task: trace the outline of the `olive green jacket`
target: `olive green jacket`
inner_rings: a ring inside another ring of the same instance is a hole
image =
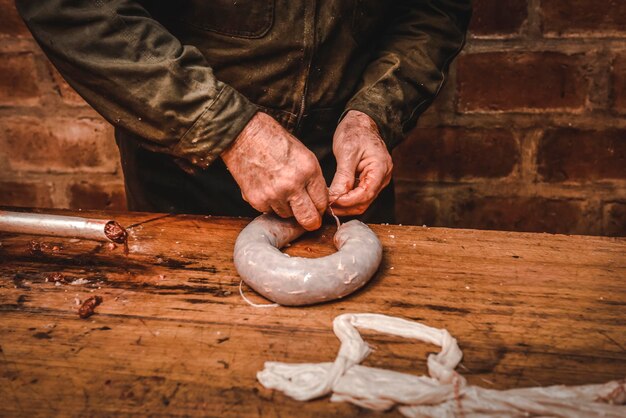
[[[71,86],[105,118],[117,128],[133,134],[144,147],[184,159],[200,167],[207,167],[236,137],[257,110],[267,112],[315,151],[329,148],[335,126],[345,111],[355,109],[370,115],[377,123],[384,139],[390,148],[399,142],[440,90],[450,63],[462,48],[471,11],[470,0],[183,0],[175,1],[99,0],[16,0],[18,9],[41,47]]]

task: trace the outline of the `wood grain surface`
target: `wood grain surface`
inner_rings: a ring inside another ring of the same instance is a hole
[[[306,308],[253,308],[239,297],[239,279],[232,262],[234,240],[248,220],[197,216],[126,213],[82,212],[82,216],[113,217],[130,229],[130,255],[97,242],[0,234],[0,416],[213,416],[218,417],[265,416],[271,417],[376,416],[383,415],[324,398],[303,404],[260,386],[255,377],[265,361],[308,362],[332,361],[339,345],[331,329],[334,316],[347,312],[385,313],[448,329],[458,340],[465,356],[459,370],[473,384],[499,389],[540,385],[597,383],[626,377],[626,239],[379,225],[372,226],[384,245],[384,260],[378,273],[367,287],[344,300]],[[417,374],[425,373],[425,356],[437,347],[398,338],[365,332],[366,339],[376,349],[364,364]],[[317,256],[333,252],[332,239],[335,227],[330,224],[287,248],[290,255]],[[76,303],[96,294],[104,299],[92,317],[80,320]],[[82,283],[56,285],[44,279],[52,273],[62,273],[67,280]],[[257,303],[266,302],[244,285],[245,294]],[[29,243],[34,239],[44,244],[42,252],[31,251]],[[395,411],[384,416],[400,416]],[[75,215],[79,212],[55,212]]]

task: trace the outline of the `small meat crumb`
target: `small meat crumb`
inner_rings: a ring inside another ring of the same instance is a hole
[[[47,244],[44,243],[39,241],[31,240],[29,243],[29,251],[31,255],[39,255],[43,253],[43,250],[48,248]]]
[[[92,296],[85,300],[79,308],[78,313],[80,318],[85,319],[89,317],[95,313],[95,308],[103,302],[103,298],[100,296]]]
[[[64,274],[59,272],[54,272],[56,273],[47,274],[44,278],[45,282],[48,282],[58,284],[64,284],[68,283]]]

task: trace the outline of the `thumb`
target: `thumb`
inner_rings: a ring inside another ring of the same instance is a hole
[[[329,189],[329,196],[331,204],[341,196],[353,189],[355,182],[355,177],[358,161],[356,158],[349,158],[347,159],[338,159],[337,164],[337,169]]]

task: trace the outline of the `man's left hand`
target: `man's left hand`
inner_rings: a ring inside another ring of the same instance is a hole
[[[329,194],[334,213],[340,216],[363,214],[377,196],[389,183],[391,179],[393,166],[392,159],[382,139],[375,122],[367,115],[358,111],[350,110],[338,125],[333,138],[333,152],[337,161],[337,171],[331,184]]]

